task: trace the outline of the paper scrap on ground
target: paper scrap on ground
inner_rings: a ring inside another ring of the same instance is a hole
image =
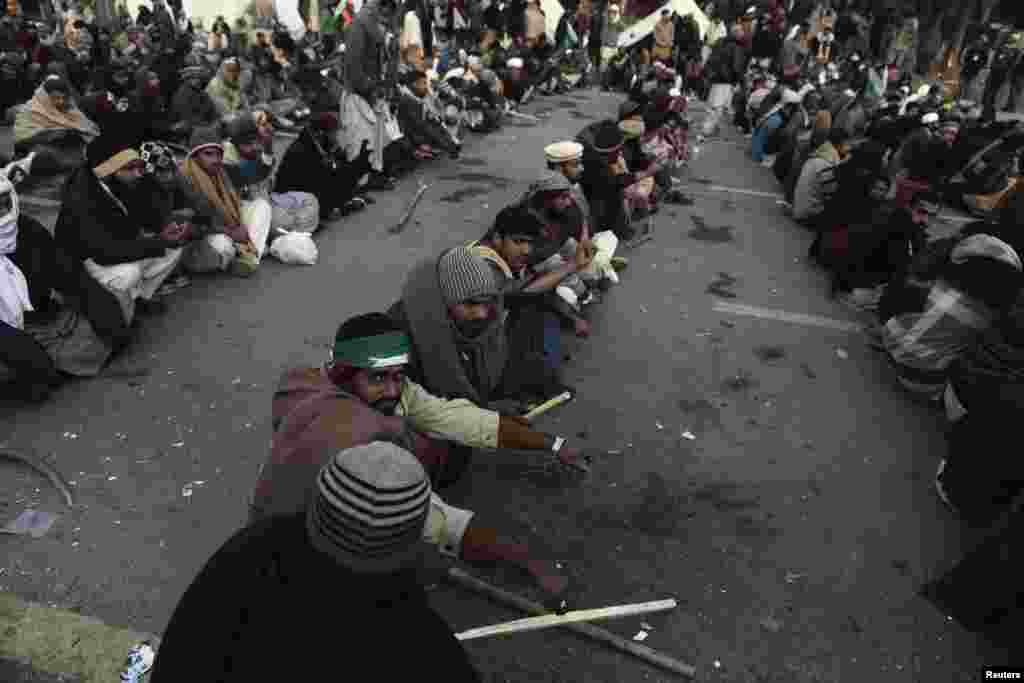
[[[863,331],[864,327],[862,324],[813,315],[794,313],[780,310],[727,302],[714,302],[713,311],[715,312],[749,316],[808,326],[814,326],[848,332],[854,332]]]
[[[18,517],[0,529],[4,534],[29,535],[35,538],[41,537],[47,533],[59,516],[49,512],[26,509]]]

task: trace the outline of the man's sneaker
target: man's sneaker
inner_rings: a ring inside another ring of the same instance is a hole
[[[155,659],[155,653],[149,641],[144,641],[130,649],[124,667],[120,673],[119,679],[121,683],[138,683],[141,677],[151,670]]]

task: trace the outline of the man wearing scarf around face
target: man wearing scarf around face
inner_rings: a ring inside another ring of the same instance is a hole
[[[83,261],[87,272],[118,299],[125,322],[130,324],[134,316],[137,300],[141,300],[144,312],[161,312],[163,305],[153,301],[154,294],[179,263],[183,243],[179,235],[167,233],[154,237],[143,236],[140,217],[128,214],[127,204],[144,172],[144,166],[137,149],[111,135],[99,137],[88,146],[86,164],[73,175],[64,189],[61,208],[55,228],[55,236],[59,244]]]
[[[404,285],[401,299],[388,312],[402,329],[408,333],[412,343],[409,375],[433,394],[449,398],[465,398],[482,407],[501,399],[518,399],[528,395],[550,397],[562,390],[546,370],[542,357],[509,348],[504,298],[487,263],[465,246],[446,250],[438,259],[424,260],[413,268]]]
[[[219,256],[218,268],[222,270],[232,269],[233,274],[240,276],[251,276],[257,269],[268,239],[272,217],[272,208],[266,200],[243,202],[224,168],[224,150],[218,130],[214,128],[200,128],[192,135],[192,149],[183,165],[182,174],[188,182],[187,191],[189,202],[198,215],[211,225],[211,234],[223,234],[229,241],[217,238],[212,245]]]
[[[317,470],[337,451],[374,440],[392,441],[412,452],[426,469],[437,489],[452,483],[466,470],[469,448],[502,448],[551,452],[566,467],[585,469],[591,456],[566,444],[566,440],[531,430],[523,421],[483,409],[464,399],[448,400],[432,395],[406,376],[411,341],[388,316],[377,312],[350,318],[339,327],[329,363],[321,368],[300,368],[286,371],[273,398],[274,450],[261,470],[252,501],[250,521],[293,512],[300,508],[314,484]],[[524,569],[549,593],[558,594],[567,583],[547,562],[533,559],[524,544],[501,541],[495,531],[483,525],[471,511],[450,507],[435,493],[424,529],[424,539],[445,554],[471,562],[506,561]]]
[[[0,383],[6,384],[7,375],[13,375],[14,388],[4,386],[4,392],[19,395],[33,401],[43,401],[62,380],[44,348],[25,329],[25,314],[33,312],[40,303],[49,301],[52,275],[41,268],[34,269],[30,266],[43,260],[33,253],[33,242],[39,243],[40,237],[48,242],[52,251],[52,239],[44,228],[29,217],[20,216],[18,198],[14,185],[8,178],[8,168],[0,169]],[[29,235],[20,235],[24,227],[30,227]]]

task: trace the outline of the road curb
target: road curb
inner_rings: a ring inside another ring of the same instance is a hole
[[[13,660],[24,664],[36,671],[69,677],[80,683],[109,683],[117,680],[130,648],[142,640],[149,640],[156,649],[159,639],[152,635],[110,626],[99,620],[61,609],[24,601],[8,593],[0,593],[0,659]]]

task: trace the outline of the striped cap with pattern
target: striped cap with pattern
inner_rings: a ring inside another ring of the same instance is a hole
[[[391,443],[375,442],[342,450],[319,472],[315,494],[307,511],[307,530],[313,546],[352,570],[362,572],[391,572],[406,566],[418,556],[431,494],[430,484],[422,465],[411,453]]]

